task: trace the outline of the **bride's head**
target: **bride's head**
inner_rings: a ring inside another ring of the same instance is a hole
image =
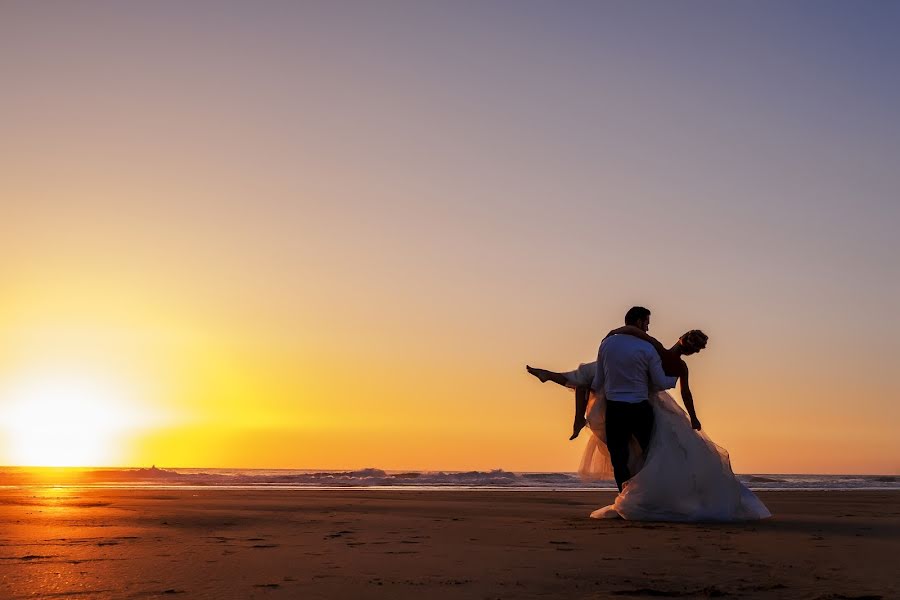
[[[683,349],[683,354],[688,355],[694,354],[705,348],[708,340],[708,336],[700,330],[691,330],[683,334],[679,339],[679,343]]]

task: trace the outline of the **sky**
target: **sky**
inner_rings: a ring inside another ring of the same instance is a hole
[[[900,473],[898,362],[900,287],[900,4],[891,2],[266,2],[7,2],[0,3],[0,82],[0,464],[70,464],[193,467],[575,470],[586,438],[568,442],[573,395],[525,374],[526,363],[563,372],[595,358],[599,342],[633,304],[652,309],[651,333],[668,344],[695,327],[711,336],[707,350],[688,359],[698,415],[708,436],[729,450],[735,471],[763,473]]]

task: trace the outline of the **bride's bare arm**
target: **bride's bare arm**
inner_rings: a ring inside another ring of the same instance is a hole
[[[657,339],[651,336],[639,328],[631,325],[625,325],[625,326],[615,329],[609,332],[606,337],[613,335],[621,334],[630,335],[644,340],[652,344],[659,354],[662,357],[667,350]]]
[[[682,360],[682,371],[680,375],[681,389],[682,400],[690,417],[693,429],[700,431],[701,425],[696,415],[693,398],[689,382],[689,371],[686,363]]]

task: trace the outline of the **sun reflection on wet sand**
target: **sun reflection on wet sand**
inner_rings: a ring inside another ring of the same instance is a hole
[[[32,496],[36,506],[40,506],[40,511],[48,514],[48,516],[63,514],[73,507],[72,503],[79,498],[78,489],[71,487],[52,485],[54,486],[40,486],[31,488]]]
[[[116,591],[100,584],[102,567],[124,559],[117,551],[117,546],[133,532],[131,528],[117,527],[116,520],[122,514],[118,511],[98,513],[98,510],[110,509],[112,502],[92,496],[91,490],[74,484],[83,478],[79,469],[42,469],[15,470],[20,479],[27,476],[30,483],[0,489],[0,598],[33,597],[68,597],[95,594],[99,597],[107,597]],[[16,594],[10,593],[9,582],[15,582]],[[86,565],[95,565],[94,573],[87,572]]]

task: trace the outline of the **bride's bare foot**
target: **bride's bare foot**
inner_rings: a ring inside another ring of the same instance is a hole
[[[586,422],[586,418],[582,416],[580,417],[576,417],[573,426],[573,432],[569,440],[573,440],[577,438],[580,433],[581,429],[585,428]]]
[[[544,369],[540,369],[531,367],[526,364],[526,371],[539,379],[541,383],[545,383],[550,377],[551,372]]]

